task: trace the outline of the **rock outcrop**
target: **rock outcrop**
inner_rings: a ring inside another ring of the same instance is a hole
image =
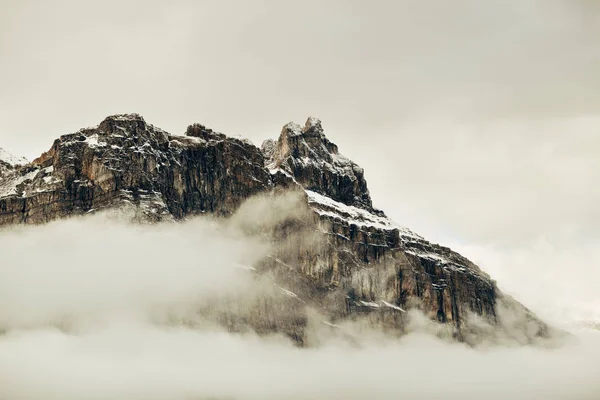
[[[334,200],[345,204],[363,208],[373,212],[372,203],[364,176],[364,170],[350,160],[339,153],[337,146],[325,137],[321,121],[312,117],[306,121],[304,128],[292,122],[285,125],[277,142],[271,141],[265,141],[262,147],[265,154],[268,158],[267,167],[272,170],[280,169],[292,175],[299,184],[306,189],[329,197]]]
[[[148,124],[138,114],[109,116],[97,127],[62,136],[54,142],[50,150],[26,166],[5,177],[0,185],[0,224],[40,223],[66,216],[126,205],[135,205],[141,217],[157,221],[167,218],[180,219],[187,215],[207,212],[219,215],[229,215],[248,197],[268,189],[270,185],[270,174],[265,170],[262,152],[247,141],[229,138],[206,129],[198,124],[190,126],[185,136],[173,136]]]
[[[147,123],[137,114],[109,116],[97,126],[59,137],[48,151],[25,166],[5,165],[0,180],[0,225],[35,224],[106,209],[130,209],[137,221],[181,220],[186,217],[206,213],[221,217],[233,215],[244,201],[255,195],[283,191],[300,191],[307,218],[294,219],[278,225],[270,234],[273,241],[281,243],[269,257],[254,267],[261,272],[271,274],[288,301],[278,305],[260,305],[266,308],[244,322],[259,333],[284,332],[300,343],[306,342],[305,328],[308,307],[325,314],[326,323],[334,327],[338,320],[363,319],[383,329],[399,332],[405,330],[408,310],[418,309],[444,326],[458,339],[468,341],[483,321],[499,330],[524,332],[527,340],[549,335],[550,328],[517,302],[502,294],[488,275],[467,259],[447,248],[431,243],[408,229],[397,225],[373,206],[362,168],[339,153],[338,147],[325,137],[321,121],[309,117],[304,127],[291,123],[285,125],[277,141],[265,140],[261,150],[248,141],[229,137],[198,124],[190,125],[184,135],[172,135]],[[508,327],[502,319],[500,307],[517,315]],[[239,319],[226,319],[231,329],[238,329]],[[474,315],[479,323],[470,323]],[[301,231],[303,240],[296,240]]]

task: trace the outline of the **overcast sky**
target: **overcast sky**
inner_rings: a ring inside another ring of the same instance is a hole
[[[48,149],[57,136],[99,123],[107,114],[138,112],[149,122],[172,133],[182,133],[189,124],[197,121],[224,133],[247,136],[259,146],[264,138],[277,137],[282,125],[291,120],[301,123],[311,114],[322,119],[327,135],[340,146],[341,151],[365,168],[375,204],[399,222],[437,242],[452,245],[476,260],[516,291],[521,277],[547,280],[537,283],[551,291],[556,281],[566,281],[574,293],[589,290],[587,303],[600,301],[585,284],[600,279],[600,184],[600,2],[589,0],[386,1],[382,0],[124,1],[52,1],[0,0],[0,147],[31,159]]]

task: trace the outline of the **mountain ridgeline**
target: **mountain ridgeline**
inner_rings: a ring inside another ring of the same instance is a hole
[[[259,275],[273,277],[282,297],[254,303],[234,315],[228,310],[215,310],[217,320],[232,331],[252,330],[261,334],[284,333],[303,346],[308,341],[306,328],[310,310],[317,310],[331,329],[336,329],[337,323],[349,320],[367,321],[369,326],[399,334],[406,332],[412,310],[419,310],[459,341],[477,342],[483,330],[509,334],[521,343],[551,336],[552,329],[519,303],[500,291],[492,279],[466,258],[448,248],[433,243],[388,219],[384,212],[373,207],[363,169],[340,153],[337,146],[325,136],[321,121],[310,117],[303,126],[288,122],[277,140],[266,140],[259,149],[249,141],[224,135],[199,124],[190,125],[184,135],[173,135],[149,124],[137,113],[109,116],[96,127],[61,136],[48,151],[30,163],[0,151],[0,225],[39,224],[66,217],[88,214],[104,210],[129,210],[135,222],[177,221],[200,214],[226,218],[232,216],[250,198],[296,192],[303,217],[289,217],[267,232],[268,240],[277,244],[266,258],[252,268]]]

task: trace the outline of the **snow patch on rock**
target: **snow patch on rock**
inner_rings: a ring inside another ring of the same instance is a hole
[[[315,192],[309,190],[305,190],[309,203],[319,215],[326,216],[344,221],[348,223],[363,227],[369,227],[384,230],[398,230],[401,236],[422,240],[423,238],[403,226],[398,225],[389,218],[376,215],[364,209],[347,205]]]
[[[0,198],[9,197],[19,195],[19,188],[21,185],[33,180],[37,175],[40,171],[40,169],[35,169],[22,175],[10,175],[5,179],[0,181]],[[22,196],[26,196],[26,189],[24,188],[22,192]]]
[[[12,167],[29,164],[29,162],[26,158],[22,157],[19,157],[15,156],[1,148],[0,149],[0,162],[7,164]]]

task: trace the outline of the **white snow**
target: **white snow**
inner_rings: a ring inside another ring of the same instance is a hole
[[[426,251],[417,251],[414,249],[409,250],[405,250],[405,253],[410,254],[416,256],[420,258],[427,259],[433,261],[438,262],[442,265],[444,269],[456,271],[462,273],[467,273],[472,274],[475,276],[480,277],[480,275],[466,267],[455,262],[440,254]]]
[[[387,302],[383,300],[382,301],[383,305],[384,305],[391,308],[402,312],[406,312],[405,310],[400,307],[397,306]]]
[[[361,301],[359,302],[365,306],[373,308],[378,308],[381,306],[378,303],[374,302],[369,302]]]
[[[85,141],[90,148],[101,147],[108,145],[104,142],[100,142],[98,134],[94,134],[89,136],[88,136]]]
[[[0,148],[0,161],[2,161],[12,166],[23,165],[28,164],[28,160],[23,157],[17,157]]]
[[[119,114],[113,115],[107,118],[107,119],[111,119],[117,121],[128,121],[143,120],[143,118],[138,114],[132,113],[134,114]]]
[[[304,302],[299,296],[292,292],[279,286],[277,286],[282,292],[284,294],[287,296],[294,298],[304,303]]]
[[[176,137],[172,137],[169,142],[174,142],[177,144],[185,146],[189,144],[189,142],[194,142],[202,144],[206,144],[208,142],[202,138],[193,136],[189,136],[177,135]]]
[[[139,206],[142,211],[148,213],[152,214],[156,214],[160,212],[160,214],[164,215],[168,214],[168,208],[165,202],[161,192],[153,191],[139,190]],[[128,195],[131,196],[131,194]]]
[[[29,180],[34,179],[36,175],[40,172],[40,169],[35,169],[21,176],[17,175],[12,175],[3,180],[0,180],[0,198],[11,196],[17,194],[17,186]]]
[[[43,180],[45,184],[50,184],[55,183],[61,181],[53,176],[48,175],[43,177]],[[45,191],[43,190],[37,190],[40,191]]]
[[[279,168],[273,167],[270,165],[268,166],[270,174],[273,175],[278,174],[276,173],[280,172],[286,176],[293,179],[294,181],[295,182],[296,182],[294,177],[289,173],[283,169]],[[270,166],[271,168],[269,168]]]
[[[447,258],[442,256],[439,254],[428,252],[418,252],[414,250],[406,250],[405,253],[417,256],[418,257],[432,260],[433,261],[438,261],[442,263],[447,263],[451,262]]]
[[[318,154],[303,140],[303,144],[312,154],[312,156],[306,156],[299,158],[294,158],[292,159],[294,163],[298,163],[305,167],[311,166],[317,169],[325,169],[337,174],[351,177],[351,179],[355,179],[355,172],[360,172],[363,170],[350,160],[344,156],[338,153],[329,153],[327,149],[323,147],[325,152],[327,152],[331,157],[332,162],[330,162]]]
[[[328,209],[315,209],[315,211],[321,215],[329,216],[334,218],[343,220],[347,222],[358,226],[371,227],[384,230],[390,230],[399,229],[401,236],[410,237],[417,239],[424,239],[407,228],[399,225],[388,218],[373,214],[366,210],[356,207],[347,205],[336,201],[328,197],[312,191],[306,190],[310,204],[316,204],[324,207]]]
[[[29,187],[23,187],[22,197],[26,197],[30,194],[44,192],[53,189],[51,185],[61,181],[59,179],[53,176],[54,169],[53,165],[42,169],[36,168],[22,175],[20,175],[18,170],[14,173],[10,174],[0,181],[0,198],[16,195],[18,194],[17,186],[37,178],[39,174],[43,175],[42,180],[45,185],[38,186],[37,183],[35,188]]]
[[[405,310],[400,307],[397,306],[383,300],[381,300],[381,305],[380,304],[376,302],[358,301],[364,306],[374,308],[380,308],[382,305],[393,309],[398,311],[405,312],[407,312]]]
[[[323,319],[322,323],[328,326],[336,328],[342,328],[338,325],[334,324],[324,320]]]

